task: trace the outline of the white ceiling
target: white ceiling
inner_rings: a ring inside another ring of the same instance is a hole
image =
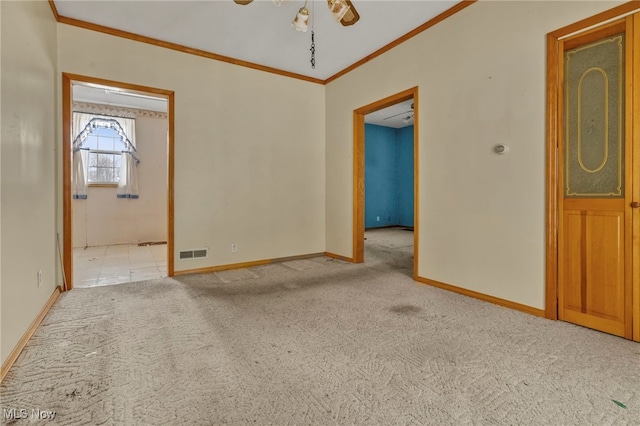
[[[270,0],[257,0],[246,6],[237,5],[231,0],[187,1],[158,0],[144,1],[54,0],[59,15],[141,35],[306,76],[324,80],[355,63],[457,4],[459,0],[352,0],[361,18],[354,26],[344,27],[334,20],[325,0],[309,0],[307,6],[314,24],[316,51],[316,67],[312,70],[310,62],[311,31],[304,33],[293,30],[291,23],[299,8],[305,4],[302,0],[285,0],[279,8]]]
[[[413,100],[406,101],[366,115],[365,118],[365,123],[394,128],[401,128],[415,124],[414,123],[414,113],[412,108]]]
[[[73,84],[73,101],[86,102],[105,105],[124,107],[153,111],[163,112],[167,112],[167,100],[146,94],[141,94],[110,87],[91,84]]]

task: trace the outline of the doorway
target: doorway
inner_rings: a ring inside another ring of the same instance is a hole
[[[640,126],[634,118],[640,106],[639,76],[637,71],[640,67],[640,13],[631,14],[627,4],[550,34],[548,38],[548,72],[547,219],[547,287],[546,316],[627,338],[640,341],[640,265],[640,222],[638,212],[640,205]]]
[[[165,90],[64,73],[63,78],[63,266],[65,290],[156,278],[173,274],[173,92]]]
[[[399,104],[413,105],[413,117],[419,117],[418,96],[418,87],[410,89],[365,106],[354,110],[354,202],[353,235],[353,260],[357,263],[364,263],[365,249],[365,190],[366,186],[365,177],[365,116]],[[411,147],[413,151],[413,241],[413,278],[417,277],[418,229],[418,147],[418,120],[414,118],[412,141]],[[410,114],[406,114],[399,119],[404,119]],[[377,218],[378,214],[373,214]],[[390,215],[387,220],[390,221]]]

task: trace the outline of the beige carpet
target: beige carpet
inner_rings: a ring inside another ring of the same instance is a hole
[[[367,232],[367,264],[353,265],[323,257],[252,268],[246,273],[198,275],[76,290],[62,295],[1,385],[1,408],[55,410],[54,424],[150,424],[167,425],[190,424],[328,425],[332,424],[535,425],[640,425],[640,344],[561,322],[549,321],[416,283],[411,280],[411,232],[402,231],[395,240],[391,230]]]

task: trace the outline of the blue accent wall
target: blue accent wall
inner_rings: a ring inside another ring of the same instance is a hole
[[[397,197],[398,225],[412,227],[414,226],[414,126],[409,126],[396,130],[397,152],[397,184]]]
[[[397,149],[395,141],[396,137],[396,129],[381,126],[365,124],[365,228],[395,225],[397,221],[396,194],[396,157]]]
[[[371,228],[398,225],[412,227],[414,222],[413,209],[413,126],[397,129],[374,125],[365,124],[365,228]]]

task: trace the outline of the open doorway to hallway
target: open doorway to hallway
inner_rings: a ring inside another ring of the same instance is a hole
[[[418,128],[417,124],[418,88],[413,88],[358,109],[354,113],[354,261],[359,262],[381,261],[405,270],[409,276],[416,276],[417,230],[417,152]]]
[[[65,159],[64,170],[64,251],[66,288],[117,284],[159,278],[172,274],[172,184],[172,145],[172,127],[170,119],[172,92],[145,92],[136,86],[112,84],[89,78],[63,79],[64,105],[68,110],[63,123],[69,131],[69,137],[63,141]]]
[[[370,260],[374,258],[406,271],[410,277],[412,273],[414,236],[414,100],[410,99],[365,115],[365,211],[364,215],[365,225],[365,259]]]

